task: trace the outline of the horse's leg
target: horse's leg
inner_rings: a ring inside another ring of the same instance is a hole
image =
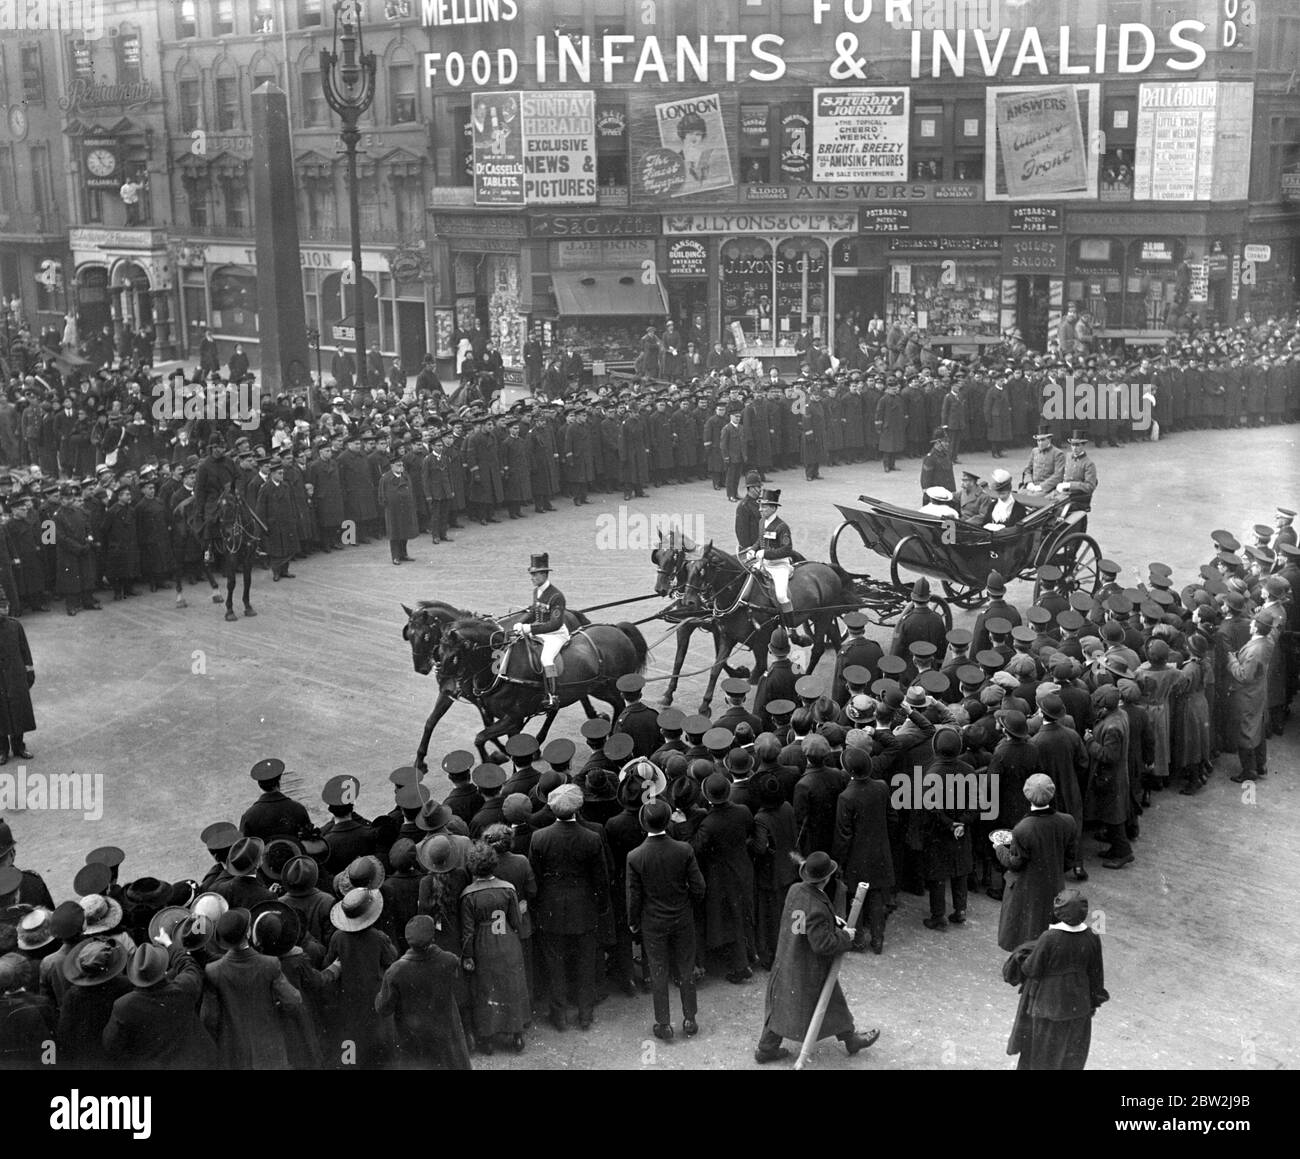
[[[217,581],[215,577],[213,564],[209,560],[206,551],[201,557],[201,563],[203,574],[209,584],[212,595],[212,602],[219,604],[221,601]]]
[[[676,651],[672,671],[665,694],[660,703],[665,709],[671,705],[679,680],[681,671],[689,648],[690,640],[698,625],[692,624],[681,624],[675,633],[676,645]]]
[[[423,733],[417,751],[415,766],[420,772],[427,772],[426,758],[432,733],[438,723],[448,711],[454,699],[444,690],[440,689],[434,706],[425,723]],[[484,716],[484,725],[488,721]]]
[[[727,658],[738,641],[725,632],[720,631],[717,637],[715,659],[710,669],[708,682],[699,711],[704,715],[711,715],[711,703],[718,678]]]
[[[579,699],[588,719],[594,718],[598,715],[595,706],[593,705],[589,696],[585,695]]]
[[[523,731],[524,723],[522,719],[514,715],[507,714],[486,725],[476,736],[474,743],[484,764],[488,760],[486,746],[489,741],[495,743],[498,748],[502,748],[499,738],[503,736],[509,736]]]
[[[538,734],[537,739],[539,746],[544,744],[550,728],[558,714],[558,709],[551,709],[546,713],[543,725]]]
[[[242,570],[243,583],[242,587],[243,597],[243,604],[246,609],[251,609],[251,589],[252,573],[254,565],[254,560],[250,557],[244,562]]]

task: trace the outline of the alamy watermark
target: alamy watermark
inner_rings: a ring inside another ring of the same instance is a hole
[[[0,35],[11,33],[26,35],[47,31],[75,33],[83,40],[97,40],[104,35],[106,26],[103,0],[0,0]]]
[[[596,520],[596,550],[603,551],[630,550],[650,550],[658,545],[662,538],[672,535],[678,538],[684,537],[698,544],[706,541],[703,518],[700,514],[664,513],[643,513],[631,511],[626,505],[620,505],[616,513],[602,513]]]
[[[0,772],[0,815],[20,811],[54,811],[80,813],[84,821],[98,821],[103,817],[104,797],[103,775],[98,773],[32,773],[23,764],[14,772]]]
[[[206,419],[216,421],[232,421],[245,431],[257,429],[261,421],[259,388],[253,383],[185,383],[177,376],[167,381],[155,384],[152,389],[153,399],[151,414],[156,422],[187,421]]]
[[[890,806],[896,810],[957,812],[978,811],[981,820],[994,821],[999,815],[999,773],[987,774],[926,771],[919,765],[915,765],[912,773],[895,773],[890,780]]]
[[[1067,374],[1063,382],[1052,380],[1045,386],[1042,410],[1042,420],[1083,423],[1098,421],[1129,423],[1134,431],[1149,431],[1153,426],[1154,389],[1150,384],[1107,382],[1098,383],[1079,381],[1071,374]]]

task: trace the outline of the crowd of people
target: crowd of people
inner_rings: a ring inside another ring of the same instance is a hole
[[[1300,321],[1289,318],[1182,334],[1157,356],[1106,357],[1079,346],[1037,355],[1013,340],[969,362],[934,359],[921,346],[890,345],[890,332],[868,330],[834,367],[817,337],[804,340],[802,373],[791,380],[719,342],[707,358],[669,382],[652,377],[576,391],[572,374],[558,398],[542,390],[504,407],[498,395],[453,406],[429,358],[412,380],[373,354],[359,380],[348,355],[336,357],[335,392],[284,393],[238,411],[239,386],[255,390],[246,355],[236,349],[223,376],[212,339],[206,337],[197,369],[161,380],[139,350],[114,360],[111,343],[97,353],[98,369],[59,371],[52,357],[11,376],[0,409],[0,580],[15,614],[44,610],[57,595],[70,613],[98,607],[97,591],[129,599],[138,583],[174,591],[183,605],[186,582],[216,585],[218,502],[224,491],[236,496],[273,579],[292,579],[291,563],[308,555],[386,537],[394,565],[409,562],[408,543],[425,534],[431,547],[450,542],[452,530],[549,512],[561,494],[582,506],[593,493],[644,497],[649,486],[707,480],[738,502],[743,478],[800,467],[814,480],[824,464],[881,462],[891,472],[903,456],[922,458],[926,476],[937,440],[950,464],[965,451],[1003,452],[1029,443],[1042,427],[1057,446],[1074,434],[1108,446],[1195,429],[1300,421]],[[1068,377],[1099,392],[1143,390],[1151,422],[1138,427],[1121,407],[1096,406],[1091,420],[1051,409]],[[671,327],[653,341],[656,351],[678,350]],[[50,520],[63,524],[57,537],[38,534]],[[648,369],[661,374],[666,353]]]
[[[758,682],[725,681],[726,709],[715,719],[645,705],[641,675],[619,680],[628,705],[613,723],[597,717],[582,726],[582,745],[518,733],[492,761],[455,749],[440,759],[452,790],[439,801],[415,768],[396,769],[385,786],[338,774],[323,786],[324,825],[280,789],[285,763],[268,757],[250,770],[259,793],[236,822],[214,819],[197,833],[194,878],[172,883],[153,875],[146,850],[93,849],[58,905],[39,876],[21,868],[21,825],[0,821],[0,1059],[34,1067],[52,1037],[61,1063],[81,1067],[470,1067],[472,1051],[524,1050],[534,1019],[589,1030],[603,996],[651,991],[655,1037],[674,1038],[670,983],[678,987],[685,1036],[707,1021],[696,990],[712,974],[738,985],[769,971],[757,1062],[778,1061],[807,1031],[830,964],[847,951],[883,953],[891,913],[938,935],[964,923],[973,889],[1001,902],[997,941],[1022,997],[1008,1048],[1027,1070],[1083,1067],[1094,1013],[1106,999],[1100,941],[1087,925],[1089,862],[1118,871],[1132,863],[1150,795],[1176,786],[1194,796],[1219,769],[1242,785],[1268,776],[1268,736],[1284,732],[1297,681],[1295,588],[1300,572],[1294,512],[1281,508],[1243,544],[1226,528],[1206,535],[1207,564],[1185,577],[1154,561],[1145,585],[1123,588],[1120,564],[1105,560],[1097,593],[1074,591],[1056,567],[1040,568],[1034,606],[1011,605],[1002,576],[987,576],[986,603],[971,629],[946,629],[920,579],[886,649],[865,636],[865,617],[850,611],[832,675],[797,675],[784,629],[773,634],[771,664]],[[875,1042],[878,1031],[859,1032],[838,988],[819,1030],[854,1054]],[[846,925],[845,904],[866,883],[859,925]],[[904,903],[907,894],[929,899],[921,916]]]

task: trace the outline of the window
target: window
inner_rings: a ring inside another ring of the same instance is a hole
[[[94,67],[91,43],[84,40],[72,40],[69,45],[69,50],[71,58],[71,70],[74,78],[81,80],[93,80]]]
[[[274,0],[250,0],[250,25],[254,33],[264,34],[274,32]]]
[[[417,176],[403,175],[393,177],[391,181],[394,199],[394,223],[398,232],[402,237],[423,235],[425,212],[423,194],[423,181]]]
[[[771,112],[768,104],[741,104],[740,109],[740,163],[742,184],[761,184],[771,182],[770,156],[771,152]]]
[[[358,174],[358,197],[361,227],[364,235],[385,229],[380,199],[379,181],[372,167],[368,175]]]
[[[215,83],[216,107],[216,126],[218,131],[233,131],[239,127],[240,116],[238,82],[237,77],[217,77]]]
[[[189,224],[193,227],[205,229],[211,224],[209,205],[210,187],[206,177],[188,176],[183,179],[183,188],[187,205]]]
[[[181,0],[177,10],[177,37],[180,39],[197,37],[198,33],[197,6],[196,0]]]
[[[620,103],[597,103],[596,111],[597,182],[599,190],[609,191],[622,190],[625,197],[628,183],[628,156],[626,107]]]
[[[247,179],[243,176],[230,175],[221,179],[222,197],[224,203],[225,217],[224,225],[229,229],[242,232],[249,228]]]
[[[214,24],[214,29],[217,35],[232,35],[235,29],[234,10],[234,0],[217,0]]]
[[[276,65],[268,60],[260,60],[254,63],[252,73],[252,87],[254,91],[268,82],[278,84],[278,70]]]
[[[394,124],[414,123],[416,119],[416,99],[414,65],[409,62],[392,64],[389,68],[390,122]]]
[[[328,177],[315,177],[303,180],[306,215],[306,227],[310,237],[323,240],[332,240],[336,226],[334,193],[332,179]]]
[[[142,79],[141,38],[138,30],[122,28],[116,43],[117,73],[119,83],[139,83]]]
[[[471,113],[468,105],[450,107],[447,119],[438,121],[440,131],[444,131],[443,126],[450,124],[450,136],[445,150],[438,150],[435,154],[435,163],[437,167],[436,184],[447,186],[464,186],[473,184],[473,158]]]
[[[318,27],[322,25],[323,17],[323,0],[298,0],[298,26],[301,28]]]
[[[302,72],[301,77],[303,122],[307,126],[327,124],[328,112],[323,90],[321,73],[317,70]]]
[[[180,123],[182,133],[188,134],[201,127],[201,92],[199,79],[193,78],[181,78],[177,85],[180,108]]]
[[[9,145],[0,146],[0,213],[8,214],[13,209],[15,192],[14,185],[14,172],[12,150]]]
[[[32,144],[30,148],[31,207],[38,220],[38,229],[45,227],[44,219],[49,205],[48,190],[48,150],[44,144]]]
[[[27,44],[22,46],[20,57],[24,101],[35,104],[44,104],[44,84],[40,44]]]

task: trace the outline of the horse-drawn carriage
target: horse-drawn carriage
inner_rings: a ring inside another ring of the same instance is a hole
[[[1038,569],[1050,563],[1062,570],[1064,588],[1094,594],[1100,585],[1100,547],[1086,532],[1086,511],[1068,510],[1069,498],[1020,492],[1015,500],[1030,513],[1019,522],[998,531],[948,517],[931,515],[863,495],[859,497],[866,509],[836,505],[845,520],[832,536],[830,549],[832,564],[840,568],[841,539],[847,532],[858,537],[863,545],[890,561],[890,579],[897,589],[907,588],[906,572],[938,579],[949,602],[963,608],[974,608],[984,601],[984,588],[988,574],[995,570],[1008,580],[1019,579],[1035,582],[1034,600],[1039,594]]]

